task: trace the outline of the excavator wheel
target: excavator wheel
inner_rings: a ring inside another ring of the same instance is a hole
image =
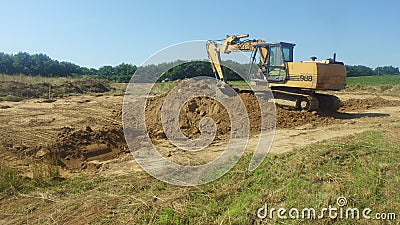
[[[311,95],[307,96],[301,96],[296,99],[296,109],[306,111],[314,111],[318,109],[319,104],[318,99],[314,96]]]

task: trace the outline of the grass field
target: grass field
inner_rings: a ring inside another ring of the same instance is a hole
[[[364,86],[376,86],[391,85],[395,85],[400,84],[400,75],[382,75],[378,76],[368,76],[352,77],[348,77],[347,80],[347,86],[353,86],[357,85]]]
[[[0,74],[0,101],[12,101],[16,102],[31,98],[46,98],[50,99],[55,98],[88,93],[97,94],[109,93],[114,94],[113,90],[118,90],[115,88],[111,88],[111,81],[103,80],[87,77],[80,77],[76,78],[70,77],[49,77],[17,75],[8,75]]]
[[[17,171],[3,168],[0,174],[0,198],[5,205],[13,205],[13,209],[5,207],[2,214],[7,214],[7,210],[16,211],[15,207],[20,207],[19,212],[24,213],[24,198],[43,199],[30,202],[30,207],[34,207],[41,212],[38,218],[27,217],[26,221],[48,223],[63,223],[83,215],[77,215],[81,210],[84,215],[96,216],[95,223],[171,224],[255,224],[266,222],[273,224],[342,224],[383,224],[395,224],[395,220],[331,220],[327,215],[322,219],[277,219],[276,210],[274,219],[259,220],[256,213],[258,209],[268,203],[269,209],[282,207],[288,209],[292,207],[299,209],[311,207],[319,210],[330,205],[335,208],[337,198],[343,196],[349,201],[346,207],[371,208],[373,213],[379,212],[400,214],[400,193],[397,189],[400,185],[399,159],[400,155],[398,134],[379,131],[368,131],[355,136],[350,136],[345,139],[317,144],[280,155],[269,155],[263,164],[253,172],[246,171],[250,155],[243,157],[237,166],[226,175],[214,182],[196,187],[179,187],[163,183],[141,172],[135,174],[107,178],[80,176],[72,179],[62,180],[53,179],[46,182],[42,181],[37,185],[34,180],[25,180],[18,175]],[[57,210],[57,215],[50,211],[46,218],[45,206],[49,210]]]
[[[61,85],[68,81],[70,82],[79,80],[82,78],[64,77],[53,77],[33,76],[29,76],[20,74],[18,75],[10,75],[0,74],[0,82],[17,82],[27,84],[35,84],[48,83],[52,85]]]

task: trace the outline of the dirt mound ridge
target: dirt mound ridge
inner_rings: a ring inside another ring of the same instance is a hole
[[[306,112],[302,111],[288,110],[281,106],[277,106],[277,108],[276,112],[277,116],[276,127],[286,129],[293,128],[304,125],[308,124],[312,124],[322,126],[326,126],[338,122],[338,120],[333,117],[325,115],[321,115],[316,112]]]
[[[385,107],[400,106],[400,101],[395,101],[387,100],[381,97],[377,96],[378,97],[363,99],[350,99],[343,102],[343,106],[341,107],[340,111],[351,111],[364,110],[382,107]]]
[[[58,135],[57,140],[53,143],[47,146],[38,146],[35,155],[36,158],[45,157],[51,157],[60,166],[70,170],[78,170],[87,169],[89,161],[103,161],[115,158],[122,153],[129,151],[126,145],[122,126],[105,126],[97,130],[93,130],[88,126],[84,129],[75,129],[68,127],[63,127]]]
[[[213,119],[217,125],[217,137],[220,136],[229,135],[231,126],[229,117],[227,112],[221,104],[212,99],[203,97],[198,97],[187,102],[182,109],[180,115],[180,128],[185,135],[190,138],[196,138],[200,135],[199,124],[200,120],[205,117],[209,117]],[[276,128],[292,128],[311,123],[322,125],[328,125],[333,123],[337,120],[329,116],[320,115],[312,112],[303,112],[288,110],[283,107],[277,106],[276,109]],[[167,93],[150,98],[147,102],[146,113],[146,124],[150,138],[165,138],[162,127],[160,110],[167,95]],[[251,134],[255,134],[259,133],[261,126],[261,121],[260,110],[257,99],[253,93],[239,93],[239,95],[243,101],[247,109],[250,122],[250,130]],[[275,116],[273,113],[273,106],[265,106],[263,107],[268,107],[272,110],[266,110],[271,113],[264,118],[271,118],[269,127],[273,126],[273,120],[270,116]]]
[[[347,92],[352,92],[371,93],[375,93],[391,95],[397,95],[397,97],[400,93],[400,86],[399,84],[391,85],[392,84],[377,86],[362,86],[358,84],[357,85],[346,87],[344,91]]]
[[[0,100],[11,101],[18,101],[29,98],[49,98],[49,90],[50,92],[50,97],[54,98],[67,96],[73,94],[96,93],[102,93],[110,91],[111,87],[108,81],[101,80],[88,78],[83,78],[81,79],[74,79],[58,84],[52,84],[44,82],[40,83],[27,83],[15,81],[4,81],[0,82]]]

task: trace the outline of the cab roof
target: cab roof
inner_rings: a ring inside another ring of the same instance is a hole
[[[294,47],[295,45],[294,43],[282,42],[268,42],[266,43],[261,43],[256,45],[256,46],[261,47],[266,46],[264,47],[269,46],[290,46]]]

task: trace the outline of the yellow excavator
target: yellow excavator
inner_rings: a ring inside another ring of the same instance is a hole
[[[316,61],[316,57],[311,57],[311,61],[307,61],[293,62],[293,51],[295,44],[283,42],[277,42],[269,43],[261,39],[255,40],[241,40],[250,36],[246,34],[244,35],[235,35],[227,36],[221,44],[214,40],[207,41],[207,49],[208,55],[213,71],[220,82],[224,84],[228,82],[227,78],[224,74],[222,70],[220,53],[228,54],[232,52],[251,52],[251,60],[249,72],[250,83],[253,85],[267,85],[271,88],[275,99],[282,99],[295,102],[295,107],[300,110],[315,111],[321,109],[337,110],[341,105],[340,101],[336,96],[319,93],[315,91],[338,90],[344,89],[346,82],[346,70],[343,63],[336,61],[336,54],[330,59],[320,61]],[[257,72],[251,75],[254,65],[258,66]]]

